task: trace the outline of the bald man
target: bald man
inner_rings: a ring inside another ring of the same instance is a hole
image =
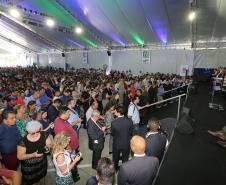
[[[118,175],[118,185],[151,185],[156,175],[159,166],[159,162],[157,158],[155,157],[150,157],[145,155],[145,139],[139,136],[134,136],[131,140],[130,144],[131,148],[134,154],[134,157],[129,161],[123,164],[120,168]]]

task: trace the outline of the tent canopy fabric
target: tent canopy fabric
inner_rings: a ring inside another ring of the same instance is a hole
[[[191,10],[191,2],[196,2],[196,9],[197,18],[193,24],[196,24],[195,37],[197,43],[196,47],[216,46],[221,47],[225,44],[226,22],[226,1],[220,0],[147,0],[15,0],[13,1],[0,1],[0,26],[13,31],[15,35],[23,36],[27,44],[16,41],[27,49],[38,52],[48,51],[52,49],[57,50],[69,50],[114,47],[122,48],[129,47],[143,47],[151,45],[158,45],[162,46],[177,45],[191,46],[191,23],[188,19],[188,15]],[[9,15],[9,9],[16,8],[22,15],[21,17],[16,20]],[[48,18],[54,19],[56,25],[52,28],[47,27],[45,23]],[[0,39],[7,39],[14,40],[0,31]],[[76,34],[75,30],[76,26],[82,28],[82,34]]]

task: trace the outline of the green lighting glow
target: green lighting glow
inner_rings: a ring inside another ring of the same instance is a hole
[[[55,2],[52,0],[36,0],[38,1],[34,1],[34,4],[39,7],[43,9],[41,10],[47,12],[51,15],[58,20],[56,21],[58,21],[63,23],[69,26],[75,26],[73,25],[78,24],[78,21],[69,13],[60,6]],[[96,48],[98,47],[95,43],[87,38],[87,37],[80,35],[79,37],[88,44],[93,47]]]
[[[41,52],[48,52],[50,50],[46,48],[41,48]]]
[[[130,32],[130,33],[135,41],[139,44],[143,46],[144,45],[144,41],[138,34],[134,32]]]
[[[82,39],[91,46],[95,48],[98,48],[98,46],[90,40],[87,38],[83,36],[81,36]]]
[[[41,7],[43,11],[47,12],[53,16],[58,20],[61,22],[62,22],[67,25],[71,25],[75,24],[75,20],[74,20],[73,16],[72,16],[61,7],[53,1],[47,0],[36,0],[38,1],[34,1],[34,5],[35,4],[39,7]]]

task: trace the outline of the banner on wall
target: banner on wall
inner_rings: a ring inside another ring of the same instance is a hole
[[[88,52],[83,52],[83,64],[88,64]]]
[[[145,64],[150,64],[151,62],[151,51],[149,50],[142,50],[142,63]]]

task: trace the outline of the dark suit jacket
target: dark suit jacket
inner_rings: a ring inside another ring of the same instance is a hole
[[[144,156],[142,157],[134,157],[129,161],[128,161],[121,166],[118,174],[118,185],[151,185],[155,177],[158,170],[159,164],[159,163],[158,159],[154,157]]]
[[[152,134],[147,137],[149,138],[146,138],[146,155],[149,156],[157,157],[159,160],[160,162],[164,154],[167,140],[165,135],[160,133],[155,133],[157,134]]]
[[[91,177],[90,177],[86,183],[86,185],[98,185],[98,182],[95,176]]]
[[[54,122],[55,120],[58,116],[59,112],[56,108],[55,106],[51,105],[50,105],[47,111],[47,115],[50,122]]]
[[[119,117],[112,122],[111,127],[111,134],[113,137],[113,148],[120,149],[130,149],[130,140],[132,136],[133,132],[133,124],[132,120],[126,117]]]
[[[92,119],[89,119],[88,123],[87,121],[87,130],[89,138],[89,148],[92,150],[100,150],[104,148],[104,143],[105,139],[104,137],[104,133],[95,123]],[[97,143],[95,142],[96,140],[97,142]]]
[[[148,91],[150,101],[148,102],[153,103],[156,101],[157,97],[157,87],[153,88],[154,87],[150,87]]]

